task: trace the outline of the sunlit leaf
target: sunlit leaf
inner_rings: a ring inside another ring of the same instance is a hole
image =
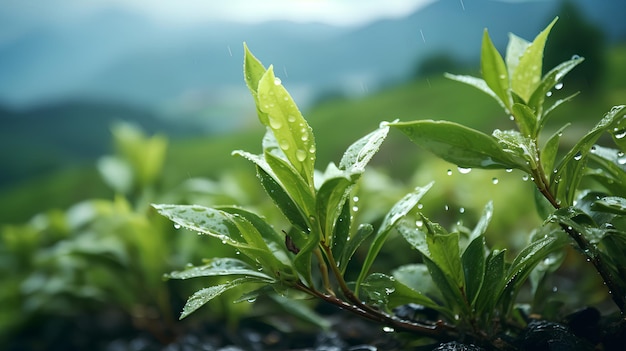
[[[547,73],[543,78],[540,85],[536,89],[528,102],[528,106],[534,109],[537,116],[542,120],[550,113],[547,110],[544,114],[543,106],[547,93],[558,83],[563,79],[563,77],[579,64],[583,62],[584,58],[580,57],[575,57],[558,65]],[[541,121],[542,125],[546,121]]]
[[[228,214],[215,209],[197,205],[178,205],[155,204],[151,205],[162,215],[165,216],[178,225],[199,233],[211,235],[229,244],[235,244],[243,241],[241,234],[236,226],[231,219]]]
[[[543,54],[545,44],[550,31],[557,19],[555,18],[533,41],[526,49],[520,58],[511,78],[511,88],[521,97],[528,102],[531,96],[541,82]]]
[[[512,33],[509,33],[509,40],[507,46],[505,59],[509,77],[512,76],[519,63],[521,57],[526,50],[530,44],[528,41]]]
[[[490,88],[487,84],[483,79],[471,76],[465,75],[455,75],[447,73],[443,75],[449,79],[457,81],[474,87],[480,90],[495,99],[501,106],[504,110],[508,110],[508,107],[504,105],[502,101],[494,91],[490,89]]]
[[[509,111],[512,103],[509,94],[509,76],[504,61],[492,42],[486,29],[485,28],[483,35],[481,51],[481,70],[483,78],[488,86],[500,100],[502,105],[506,106]]]
[[[332,235],[334,232],[335,225],[343,208],[347,198],[354,183],[347,178],[341,177],[327,180],[320,188],[316,197],[316,208],[322,228],[324,231],[324,240],[331,245],[333,244]]]
[[[315,143],[312,130],[300,112],[292,98],[275,75],[271,65],[259,81],[258,90],[258,108],[267,115],[267,126],[272,130],[280,148],[293,166],[307,183],[312,187],[315,157]]]
[[[498,142],[503,151],[510,155],[510,157],[516,159],[519,166],[518,168],[527,172],[531,174],[531,170],[538,169],[537,160],[538,156],[535,143],[532,138],[524,136],[519,132],[514,130],[501,130],[497,129],[493,131],[493,136]]]
[[[571,205],[580,181],[584,174],[584,170],[590,150],[593,145],[604,131],[610,130],[623,115],[624,105],[613,107],[593,129],[583,136],[561,161],[557,168],[557,171],[551,184],[551,191],[556,194],[556,198],[565,206]]]
[[[346,171],[350,174],[359,174],[363,172],[365,167],[378,150],[388,134],[389,129],[388,125],[383,125],[378,129],[361,138],[348,147],[339,164],[339,168]]]
[[[417,205],[419,201],[433,185],[432,182],[423,187],[418,187],[412,192],[408,194],[395,204],[385,217],[375,236],[366,256],[357,281],[357,289],[360,284],[369,270],[374,260],[380,251],[395,224]]]
[[[282,187],[296,205],[303,211],[303,215],[311,215],[315,213],[315,202],[313,192],[312,184],[307,184],[306,180],[302,178],[301,174],[286,161],[272,153],[266,151],[264,155],[267,163],[280,183]]]
[[[217,276],[236,275],[242,275],[255,276],[264,279],[271,283],[274,279],[266,274],[255,269],[245,262],[234,258],[212,258],[205,264],[201,266],[196,266],[188,268],[182,271],[175,271],[165,275],[166,278],[171,279],[187,279],[199,277]]]
[[[231,280],[227,283],[213,286],[199,290],[190,297],[186,303],[180,316],[180,320],[184,318],[201,307],[214,298],[233,288],[246,283],[264,283],[265,281],[255,277],[245,277]]]
[[[462,288],[466,284],[463,275],[463,265],[462,267],[459,245],[459,233],[453,232],[454,233],[445,234],[427,233],[426,240],[430,254],[429,257],[443,272],[443,273],[452,278],[457,288]]]
[[[512,113],[519,128],[521,133],[525,136],[535,138],[537,135],[537,117],[532,109],[526,105],[517,103],[512,106]]]
[[[400,129],[404,133],[416,144],[447,161],[466,168],[484,168],[493,169],[520,168],[524,166],[504,151],[495,138],[473,129],[452,122],[442,121],[420,120],[411,122],[394,123],[390,126]]]

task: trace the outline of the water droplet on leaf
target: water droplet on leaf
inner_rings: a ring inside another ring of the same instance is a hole
[[[280,78],[276,77],[274,79],[274,84],[278,86],[279,84],[280,86],[282,82]]]
[[[554,88],[557,90],[559,90],[563,88],[563,83],[560,82],[556,84]]]
[[[578,161],[579,160],[583,157],[582,156],[581,152],[578,152],[574,157],[573,156],[574,160]]]

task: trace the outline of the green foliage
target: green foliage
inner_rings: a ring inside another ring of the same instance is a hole
[[[468,334],[482,342],[494,342],[501,331],[515,332],[512,321],[517,297],[530,276],[534,291],[544,275],[557,268],[561,260],[548,260],[573,241],[585,252],[610,287],[620,292],[615,301],[622,309],[624,296],[623,266],[623,215],[626,211],[626,200],[614,193],[593,198],[579,187],[584,177],[593,177],[602,184],[621,190],[624,169],[614,165],[624,159],[623,152],[593,146],[603,132],[610,131],[620,147],[624,132],[622,105],[615,107],[567,153],[559,159],[559,143],[564,127],[540,143],[547,118],[554,109],[574,96],[559,100],[546,107],[545,95],[584,59],[574,57],[542,75],[543,50],[556,19],[530,43],[512,34],[505,59],[498,53],[485,30],[481,54],[482,78],[448,75],[452,79],[469,84],[492,96],[517,125],[517,130],[495,130],[489,135],[453,122],[424,120],[409,122],[384,122],[375,130],[350,145],[338,165],[331,162],[323,172],[314,171],[317,147],[312,130],[270,66],[267,70],[245,47],[244,76],[255,102],[260,122],[266,127],[262,154],[256,155],[243,151],[233,153],[251,161],[266,192],[291,225],[290,229],[278,231],[263,217],[243,209],[178,205],[153,205],[156,210],[181,226],[218,238],[241,254],[241,258],[220,257],[209,260],[206,264],[168,275],[177,279],[215,275],[234,276],[228,282],[200,290],[189,299],[182,313],[181,319],[229,289],[243,285],[248,292],[244,297],[275,293],[292,296],[296,292],[314,296],[360,315],[402,330],[442,339]],[[357,219],[358,184],[368,164],[387,136],[390,128],[398,128],[415,143],[467,172],[472,168],[522,170],[536,184],[538,211],[546,216],[546,222],[534,232],[526,246],[509,263],[505,258],[506,250],[490,249],[485,234],[493,213],[493,205],[489,203],[472,231],[459,223],[449,231],[425,217],[419,204],[434,183],[416,188],[393,205],[385,216],[379,217],[376,224],[358,224]],[[400,266],[390,274],[370,272],[395,228],[419,254],[420,262]],[[391,314],[392,308],[408,302],[418,303],[438,311],[444,320],[432,325],[398,319]],[[358,249],[365,250],[353,283],[347,280],[348,266]],[[592,163],[602,168],[591,172],[585,166]],[[611,248],[600,248],[601,241],[613,243]],[[602,230],[597,223],[611,223]]]

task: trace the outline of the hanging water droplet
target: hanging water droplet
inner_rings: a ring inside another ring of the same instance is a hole
[[[276,77],[274,79],[274,84],[277,85],[277,86],[282,84],[282,82],[280,78]]]
[[[615,131],[614,135],[616,139],[621,139],[625,137],[626,135],[626,129],[622,129],[624,130]]]
[[[280,148],[283,150],[288,150],[290,146],[288,141],[286,139],[282,139],[279,143]]]
[[[494,184],[494,185],[499,183],[499,182],[498,178],[494,177],[493,179],[492,177],[492,184]]]
[[[514,169],[508,168],[505,170],[507,173],[511,173],[513,170]]]
[[[247,302],[252,303],[254,303],[256,301],[256,297],[250,297],[252,298],[248,298],[247,301]]]
[[[269,121],[270,127],[274,129],[280,129],[282,126],[282,121],[279,119],[274,118],[271,116],[268,117]]]
[[[391,327],[386,326],[382,328],[383,332],[389,333],[393,333],[395,330],[395,329]]]
[[[418,209],[422,209],[423,208],[423,204],[422,203],[418,203],[417,207]]]
[[[450,169],[447,170],[447,175],[450,176],[452,175],[452,170]]]
[[[307,155],[306,151],[302,150],[303,149],[298,149],[296,152],[296,157],[298,161],[303,162],[306,160]]]
[[[572,55],[571,59],[574,60],[580,59],[581,57],[579,55],[575,54],[573,55]]]
[[[173,225],[175,229],[180,229],[181,227],[181,225],[177,223],[173,223],[175,224]]]
[[[559,90],[563,88],[563,84],[564,83],[560,82],[556,84],[554,88],[557,90]]]
[[[530,177],[526,174],[525,173],[522,177],[523,182],[524,181],[527,181],[529,178]]]
[[[580,151],[579,152],[575,154],[573,158],[575,159],[573,160],[580,161],[578,160],[582,159],[582,155]]]
[[[459,173],[463,174],[467,174],[471,172],[471,170],[473,169],[469,168],[458,167],[458,169]]]

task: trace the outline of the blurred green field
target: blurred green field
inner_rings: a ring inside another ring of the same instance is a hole
[[[323,169],[328,162],[339,160],[343,151],[352,142],[377,127],[381,121],[425,119],[443,119],[458,122],[489,133],[496,128],[512,128],[512,123],[491,98],[475,89],[439,76],[432,76],[389,87],[373,94],[361,98],[349,99],[338,97],[319,104],[304,113],[316,135],[318,155],[317,169]],[[37,213],[52,208],[64,208],[82,199],[98,197],[109,198],[113,195],[99,178],[94,165],[87,164],[30,179],[0,191],[0,210],[2,222],[11,223],[25,221]],[[226,170],[234,174],[243,169],[250,173],[252,166],[245,160],[231,156],[231,151],[238,149],[258,152],[263,131],[255,116],[248,116],[250,128],[236,133],[208,138],[183,139],[171,141],[161,187],[167,189],[175,186],[185,179],[196,177],[216,178]],[[607,72],[601,91],[584,91],[570,103],[564,105],[557,110],[547,130],[553,129],[569,121],[575,124],[566,131],[562,140],[568,145],[577,140],[583,132],[598,121],[611,106],[626,103],[626,46],[611,49],[608,55]],[[391,133],[390,137],[374,160],[373,165],[391,170],[393,178],[408,180],[430,158],[398,133]],[[566,80],[564,89],[559,94],[569,93]]]

